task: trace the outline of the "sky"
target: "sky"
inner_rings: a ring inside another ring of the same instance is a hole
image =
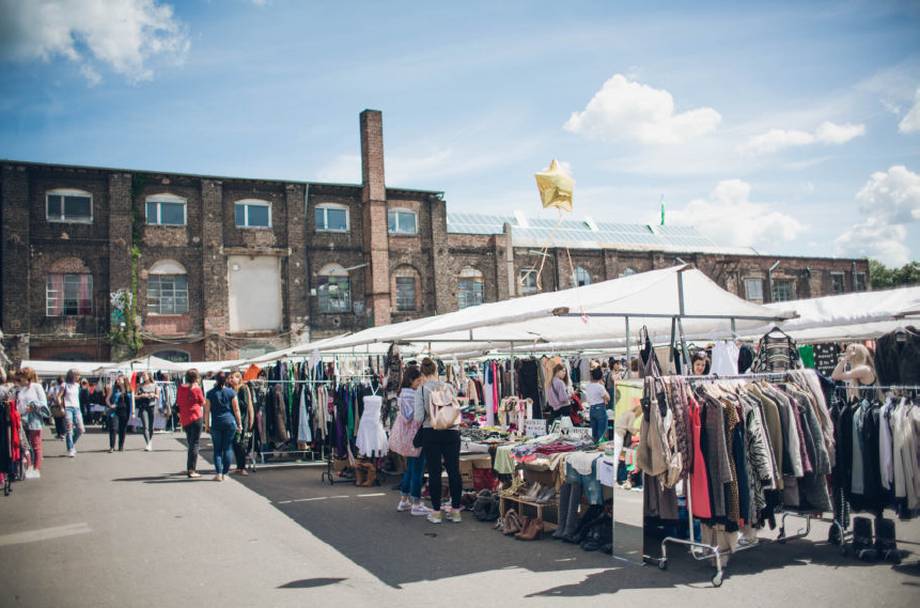
[[[627,223],[658,223],[663,200],[666,224],[692,224],[719,243],[780,255],[871,256],[893,266],[920,259],[920,2],[616,2],[308,2],[277,0],[0,0],[0,158],[17,160],[246,177],[360,183],[358,115],[365,107],[383,111],[387,185],[443,191],[450,211],[544,215],[533,176],[556,158],[576,179],[573,217]]]

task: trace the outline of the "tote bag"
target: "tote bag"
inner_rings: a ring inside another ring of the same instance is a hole
[[[396,418],[390,433],[389,440],[389,450],[406,457],[418,457],[422,451],[413,445],[414,438],[422,423],[408,420],[400,413]]]

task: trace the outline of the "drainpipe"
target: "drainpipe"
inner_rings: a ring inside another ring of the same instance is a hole
[[[767,272],[767,287],[769,302],[773,302],[773,273],[776,268],[780,265],[781,261],[777,260],[775,263],[770,266]]]
[[[857,272],[857,267],[856,262],[854,259],[851,263],[851,283],[852,289],[851,291],[855,292],[857,288],[856,276]]]

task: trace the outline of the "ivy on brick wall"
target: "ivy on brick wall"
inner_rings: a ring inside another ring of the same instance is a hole
[[[134,203],[142,194],[146,183],[146,177],[137,175],[132,175],[132,207],[131,223],[132,245],[130,251],[130,264],[131,271],[130,288],[122,308],[124,319],[123,323],[112,324],[110,338],[113,345],[122,346],[130,357],[136,356],[143,346],[139,313],[139,280],[141,252],[139,247],[142,237],[142,228],[144,221],[142,210]]]

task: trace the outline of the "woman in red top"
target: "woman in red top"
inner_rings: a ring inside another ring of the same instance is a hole
[[[180,423],[187,436],[188,451],[187,462],[187,474],[189,478],[196,478],[201,476],[196,469],[200,440],[203,424],[203,406],[205,402],[205,396],[199,384],[199,374],[197,370],[191,369],[186,372],[185,383],[180,385],[177,392],[177,401]]]

